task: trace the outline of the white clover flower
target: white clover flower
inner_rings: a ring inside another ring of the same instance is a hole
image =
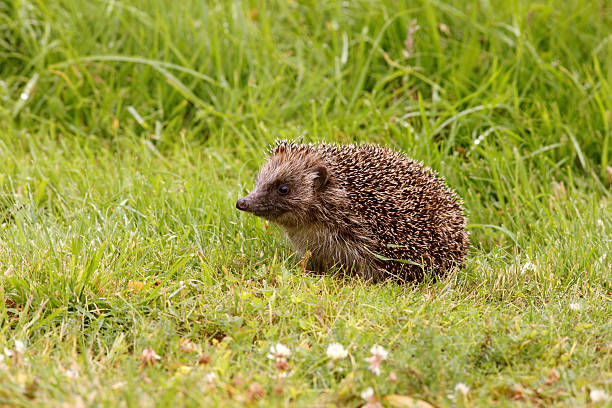
[[[326,355],[333,360],[338,360],[347,357],[348,353],[348,351],[339,343],[331,343],[328,347],[326,351]]]
[[[381,364],[382,360],[378,359],[375,355],[370,357],[364,360],[370,364],[369,369],[372,373],[378,376],[381,372]]]
[[[127,385],[127,382],[125,381],[120,381],[111,385],[110,389],[116,390],[122,388]]]
[[[156,361],[161,359],[161,358],[154,350],[150,348],[145,348],[147,349],[144,349],[141,355],[141,362],[145,365],[150,365],[154,363]]]
[[[604,402],[608,400],[609,398],[608,394],[605,391],[601,390],[594,389],[590,391],[590,399],[594,402]]]
[[[291,350],[287,347],[280,343],[276,344],[270,348],[270,353],[267,354],[267,358],[272,359],[288,358],[291,354]]]
[[[535,271],[536,271],[537,268],[536,265],[530,262],[526,262],[522,267],[521,270],[521,275],[530,270]]]
[[[569,309],[573,311],[579,311],[581,309],[581,305],[579,303],[575,302],[568,304]]]
[[[386,360],[388,356],[388,351],[383,348],[382,346],[374,345],[373,345],[370,350],[373,356],[377,356],[378,357],[382,360]]]
[[[212,372],[210,372],[204,375],[204,379],[209,385],[213,385],[217,376],[216,377],[216,373]]]
[[[292,374],[286,371],[279,371],[277,375],[277,378],[281,379],[282,378],[286,378],[290,376]]]
[[[374,395],[374,391],[372,387],[369,387],[362,391],[360,395],[362,399],[363,399],[366,401],[371,401]]]
[[[460,393],[465,396],[467,395],[470,389],[467,385],[461,382],[459,383],[457,383],[454,389],[455,389],[455,391]]]
[[[70,368],[65,371],[65,376],[72,379],[75,379],[79,377],[78,369],[76,365],[74,363]]]
[[[19,340],[15,340],[15,349],[18,353],[23,354],[26,348],[24,342]]]
[[[14,355],[14,351],[11,350],[5,347],[4,348],[4,355],[9,358],[13,356]]]
[[[381,346],[373,345],[369,351],[373,354],[364,360],[370,364],[369,370],[376,375],[380,375],[381,369],[382,361],[386,360],[388,356],[388,351]]]

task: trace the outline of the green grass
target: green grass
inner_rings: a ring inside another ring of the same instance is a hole
[[[388,0],[343,2],[279,1],[0,0],[0,298],[0,348],[15,349],[15,340],[24,341],[26,350],[0,363],[0,405],[7,406],[293,406],[361,406],[361,391],[373,386],[377,399],[390,407],[384,396],[398,393],[439,406],[612,406],[612,400],[596,403],[588,395],[595,389],[612,394],[612,199],[609,180],[612,163],[612,6],[604,1],[400,1]],[[373,284],[305,273],[278,229],[233,208],[236,199],[250,189],[267,145],[279,137],[311,141],[374,142],[394,147],[438,170],[465,200],[472,244],[466,268],[440,281],[415,285]],[[266,354],[277,341],[290,347],[289,376],[281,380]],[[369,372],[365,359],[374,343],[391,352],[378,377]],[[332,341],[350,347],[349,356],[330,368],[324,351]],[[150,367],[141,364],[141,352],[150,347],[162,358]],[[405,48],[407,26],[417,20],[413,51]],[[258,401],[246,390],[257,381],[266,394]],[[459,382],[471,387],[466,397],[453,390]],[[212,357],[208,365],[198,365],[199,352]],[[184,338],[195,343],[195,351],[185,351]],[[217,374],[213,385],[208,384],[207,373]]]

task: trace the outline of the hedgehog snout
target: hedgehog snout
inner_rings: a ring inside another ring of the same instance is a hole
[[[238,199],[236,203],[236,208],[242,211],[247,211],[249,206],[249,202],[246,197],[244,197],[239,199]]]

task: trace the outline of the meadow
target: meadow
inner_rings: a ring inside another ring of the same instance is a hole
[[[316,407],[551,407],[612,406],[612,4],[593,0],[366,0],[348,1],[249,0],[217,1],[190,0],[0,0],[0,407],[275,406]],[[278,138],[345,143],[371,142],[395,148],[437,170],[464,200],[472,243],[466,266],[444,278],[415,284],[374,283],[309,273],[277,227],[235,209],[235,201],[251,189],[268,145]]]

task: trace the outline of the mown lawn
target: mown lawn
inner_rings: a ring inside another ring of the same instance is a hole
[[[345,406],[427,407],[552,406],[612,406],[612,116],[612,5],[605,1],[525,0],[317,1],[3,0],[0,6],[0,352],[0,405],[13,407],[268,406],[324,407]],[[277,138],[344,142],[373,142],[393,147],[439,171],[465,200],[472,245],[466,267],[443,279],[414,285],[378,284],[306,273],[278,229],[234,208],[235,200],[250,189],[267,145]],[[378,376],[369,370],[370,348],[376,344],[389,352]],[[332,362],[325,351],[337,341],[349,354]],[[267,358],[278,342],[290,349],[289,357]]]

